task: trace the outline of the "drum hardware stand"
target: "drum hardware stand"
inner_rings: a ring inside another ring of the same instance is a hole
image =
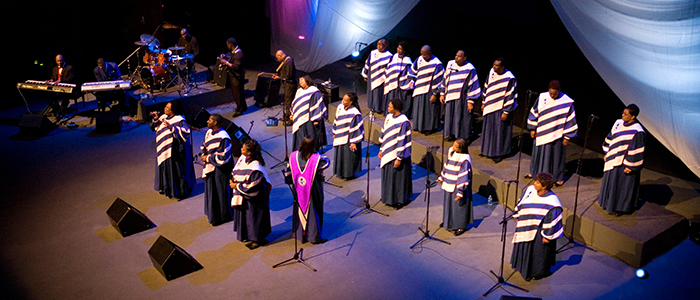
[[[429,179],[431,166],[429,161],[426,159],[426,172],[427,170],[424,195],[424,199],[427,203],[426,210],[426,223],[425,230],[419,227],[418,230],[422,232],[423,236],[415,243],[409,248],[412,249],[419,244],[428,240],[432,240],[444,243],[451,246],[451,243],[434,237],[430,235],[429,226],[430,197],[430,190],[433,185]],[[428,147],[428,152],[425,156],[431,158],[432,161],[434,147]]]
[[[572,223],[569,237],[567,242],[555,252],[559,253],[571,249],[578,246],[592,251],[597,252],[596,250],[582,243],[576,242],[574,238],[574,232],[578,199],[581,174],[583,159],[583,155],[586,148],[587,143],[589,134],[594,120],[599,118],[591,113],[588,120],[587,130],[584,139],[584,143],[582,151],[578,161],[578,164],[576,173],[578,174],[576,190],[575,196],[574,209],[572,219]],[[571,246],[567,248],[567,246]]]
[[[354,214],[349,217],[352,218],[363,212],[367,213],[374,212],[384,216],[388,217],[389,215],[383,212],[377,210],[373,208],[370,204],[369,192],[370,190],[370,160],[369,149],[371,145],[372,122],[374,119],[374,113],[371,109],[368,115],[369,124],[369,128],[367,140],[368,141],[366,151],[367,175],[367,181],[365,198],[363,202],[363,208]]]
[[[294,240],[294,245],[295,251],[293,257],[285,260],[273,266],[272,268],[277,268],[277,267],[285,265],[290,262],[294,262],[301,263],[315,273],[317,270],[310,266],[303,258],[303,248],[298,248],[298,244],[297,231],[295,228],[296,224],[298,218],[293,215],[296,211],[300,218],[307,218],[299,212],[298,213],[299,207],[298,198],[294,186],[293,179],[288,181],[286,177],[292,177],[291,170],[288,176],[283,169],[282,173],[292,193],[293,197],[292,230],[292,237]]]

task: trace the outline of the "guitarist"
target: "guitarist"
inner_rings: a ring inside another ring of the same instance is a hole
[[[235,38],[229,38],[227,41],[227,47],[231,52],[227,60],[225,54],[220,55],[220,60],[223,65],[227,67],[229,74],[228,78],[230,85],[234,101],[237,106],[232,117],[236,117],[242,115],[247,109],[244,93],[245,73],[243,62],[243,54],[241,50],[238,46]]]

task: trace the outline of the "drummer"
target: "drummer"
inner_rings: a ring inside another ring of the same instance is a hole
[[[199,54],[199,47],[197,39],[191,35],[187,29],[183,28],[180,32],[181,36],[177,44],[178,47],[183,47],[182,51],[181,51],[180,55],[187,54],[191,54],[192,58],[187,60],[187,66],[188,74],[192,75],[193,68],[194,62],[197,58]]]
[[[180,54],[192,54],[194,59],[198,58],[199,52],[199,47],[197,39],[191,35],[189,33],[187,29],[183,28],[180,32],[181,36],[177,44],[180,47],[185,47]]]

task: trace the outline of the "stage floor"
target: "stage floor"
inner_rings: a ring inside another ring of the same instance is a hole
[[[80,126],[76,129],[59,128],[44,137],[28,140],[11,138],[20,132],[16,126],[0,125],[3,154],[2,196],[0,219],[4,233],[0,238],[3,294],[7,298],[53,299],[57,297],[81,299],[110,298],[171,298],[328,299],[479,299],[495,282],[489,271],[500,269],[502,206],[489,207],[483,195],[475,195],[475,222],[464,235],[456,237],[440,228],[443,193],[435,187],[431,191],[429,228],[435,237],[449,241],[452,246],[430,241],[412,250],[410,246],[421,237],[418,227],[425,226],[426,207],[424,185],[426,170],[413,166],[413,203],[398,211],[379,204],[374,207],[390,215],[367,214],[348,219],[361,208],[369,175],[371,203],[379,201],[380,177],[377,145],[370,147],[370,170],[363,169],[356,180],[347,181],[331,178],[332,170],[325,170],[326,177],[343,188],[325,185],[323,236],[330,241],[321,245],[304,244],[304,259],[319,272],[311,272],[299,263],[272,269],[272,265],[290,258],[294,252],[294,242],[290,239],[291,219],[291,194],[275,164],[284,158],[284,127],[266,127],[263,121],[272,116],[281,117],[281,107],[255,108],[251,95],[248,99],[249,111],[232,121],[250,132],[271,155],[264,154],[273,188],[271,200],[272,233],[268,238],[270,244],[252,251],[236,240],[231,223],[211,227],[204,216],[202,166],[196,166],[198,180],[193,197],[180,201],[166,198],[153,190],[154,164],[153,133],[148,127],[125,117],[121,134],[94,134],[92,125]],[[635,268],[605,254],[576,248],[558,254],[553,276],[541,280],[526,282],[509,267],[513,226],[509,227],[506,239],[504,273],[508,281],[531,290],[528,294],[509,288],[496,290],[486,298],[495,299],[507,295],[562,299],[678,298],[697,295],[700,290],[694,275],[700,264],[700,246],[688,240],[645,265],[651,276],[645,281],[634,278]],[[167,282],[152,265],[147,252],[159,235],[168,238],[198,260],[205,269]],[[697,184],[644,171],[643,185],[655,185],[673,195],[662,207],[695,221],[700,215]],[[159,227],[123,239],[110,225],[105,211],[118,196],[143,212]],[[341,85],[341,95],[351,89],[341,64],[335,70],[323,69],[312,78],[325,78],[334,71],[333,83]],[[207,110],[231,118],[233,104],[222,104]],[[16,118],[27,110],[23,106],[0,112],[1,118]],[[506,161],[478,171],[488,173],[507,168]],[[249,70],[246,90],[254,90],[255,72]],[[194,130],[195,147],[201,144],[205,130]],[[563,198],[574,181],[570,178],[559,192]],[[586,214],[596,212],[591,208],[579,207]],[[328,145],[324,150],[333,160],[333,152]]]

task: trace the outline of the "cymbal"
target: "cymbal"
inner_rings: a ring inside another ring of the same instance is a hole
[[[181,54],[180,57],[185,58],[193,58],[194,56],[194,54],[188,53],[184,53],[186,54]]]
[[[147,43],[143,41],[139,41],[141,40],[134,42],[134,44],[142,46],[147,45]]]
[[[177,46],[171,46],[173,47],[169,47],[168,50],[174,51],[183,50],[185,49],[185,47]]]
[[[141,35],[140,36],[140,40],[144,42],[148,45],[152,45],[156,47],[158,47],[160,46],[160,42],[158,39],[151,35],[147,34],[143,34]]]

